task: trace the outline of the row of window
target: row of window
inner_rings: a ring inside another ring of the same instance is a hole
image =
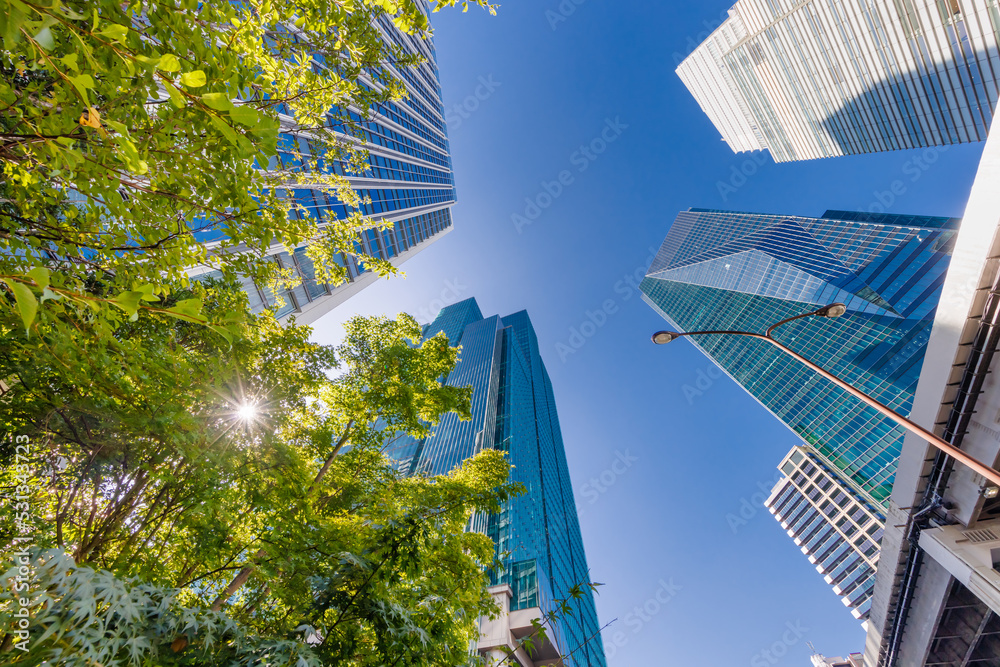
[[[380,108],[379,113],[447,151],[447,147],[442,141],[441,136],[444,132],[443,110],[436,113],[429,112],[424,106],[415,100],[412,93],[405,101],[428,123],[439,130],[440,136],[427,132],[422,122],[418,121],[396,103],[390,102]],[[436,79],[437,70],[434,64],[434,55],[432,49],[426,64],[397,71],[407,84],[410,91],[418,91],[428,100],[441,100],[439,84]],[[379,20],[385,39],[403,48],[406,52],[426,55],[421,47],[426,45],[424,41],[407,37],[408,43],[402,42],[397,28],[387,21]],[[328,69],[325,57],[314,52],[312,67],[314,73],[323,76]],[[368,68],[367,72],[373,79],[384,85],[388,83],[374,69]],[[422,71],[424,66],[429,66],[434,76],[429,77]],[[436,96],[429,96],[426,85],[436,90]],[[278,108],[283,113],[289,114],[288,106],[283,104]],[[419,80],[412,75],[414,71],[418,72],[423,80]],[[366,84],[360,83],[363,89],[370,89]]]
[[[454,189],[435,189],[431,190],[403,189],[366,188],[357,190],[359,196],[370,199],[372,203],[362,203],[360,212],[369,216],[382,214],[405,209],[454,202],[456,197]]]
[[[394,223],[392,228],[380,232],[373,229],[366,230],[362,237],[365,252],[370,255],[388,259],[392,258],[440,232],[452,224],[449,209],[441,209],[436,211],[415,216]]]
[[[279,135],[277,155],[271,157],[267,168],[273,171],[281,169],[300,172],[314,167],[322,173],[332,173],[349,178],[357,178],[361,177],[400,181],[450,185],[454,183],[451,171],[439,170],[383,156],[369,152],[368,159],[369,168],[364,173],[356,173],[348,169],[344,160],[327,160],[323,148],[315,142],[300,136],[283,133]]]
[[[453,185],[454,183],[452,172],[432,169],[371,153],[369,157],[370,170],[362,176],[387,180],[406,181]]]
[[[447,150],[432,149],[411,138],[384,126],[375,121],[363,119],[352,111],[351,115],[359,129],[357,138],[368,144],[373,144],[429,162],[450,170],[451,166],[450,156]]]
[[[428,110],[426,106],[414,95],[410,94],[405,100],[405,104],[423,118],[422,122],[416,119],[398,103],[391,101],[386,102],[378,106],[377,110],[379,114],[420,137],[443,151],[448,153],[448,147],[442,109],[435,113]],[[427,124],[438,131],[435,132],[428,129]]]
[[[883,518],[869,505],[857,499],[849,488],[837,475],[818,459],[811,462],[799,451],[795,451],[781,469],[791,480],[797,492],[787,488],[771,505],[778,514],[791,517],[794,511],[792,500],[796,493],[809,500],[833,523],[835,515],[843,514],[837,525],[848,539],[858,532],[865,531],[854,543],[865,551],[872,546],[865,542],[865,535],[871,536],[876,542],[881,538]],[[787,522],[791,523],[796,519],[790,518]]]
[[[408,52],[423,52],[426,59],[422,66],[398,72],[413,89],[419,91],[424,98],[432,103],[442,99],[441,91],[437,71],[433,42],[423,40],[401,33],[386,22],[383,22],[384,34],[388,39]],[[423,106],[418,104],[415,108],[423,115],[427,114]],[[414,101],[412,95],[408,102]]]
[[[809,515],[808,533],[800,540],[806,553],[811,555],[821,573],[826,575],[835,592],[853,609],[856,618],[867,618],[866,604],[871,593],[870,583],[873,578],[878,547],[864,534],[852,543],[828,521],[815,511],[790,482],[781,495],[797,500],[792,510],[797,512],[801,504],[814,513]],[[772,508],[778,520],[783,521],[783,516]]]

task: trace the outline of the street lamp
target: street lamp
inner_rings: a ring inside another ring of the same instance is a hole
[[[1000,485],[1000,472],[979,461],[936,435],[895,412],[891,409],[805,358],[772,337],[773,331],[784,324],[800,319],[813,316],[835,318],[844,315],[848,308],[842,303],[833,303],[817,310],[785,319],[769,327],[764,334],[728,330],[683,332],[658,331],[651,336],[652,342],[660,345],[669,343],[681,337],[695,335],[737,335],[763,340],[773,345],[897,424],[921,437],[939,450],[961,462],[996,485]]]

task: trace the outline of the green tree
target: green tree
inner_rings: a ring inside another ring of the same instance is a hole
[[[367,118],[383,105],[407,94],[398,74],[419,61],[379,32],[393,26],[420,39],[431,31],[418,0],[345,0],[286,3],[269,0],[177,0],[167,3],[107,0],[0,0],[0,170],[0,279],[42,288],[23,276],[40,265],[51,270],[50,284],[78,293],[95,272],[116,281],[112,295],[147,284],[156,296],[196,265],[219,269],[227,278],[242,273],[268,284],[289,286],[294,280],[266,258],[277,243],[293,249],[307,243],[321,282],[340,283],[346,276],[335,255],[358,252],[355,242],[361,229],[385,223],[361,217],[360,201],[343,174],[366,171],[365,129],[348,110]],[[353,211],[347,218],[312,217],[286,194],[303,184],[327,192]],[[313,145],[310,159],[278,134],[290,131]],[[388,262],[362,254],[359,258],[379,275],[396,271]],[[217,239],[211,251],[199,241],[202,234]],[[461,4],[460,0],[440,0],[434,10]],[[487,0],[472,2],[493,11]],[[334,163],[346,165],[336,174]]]
[[[79,565],[106,569],[116,578],[154,587],[188,610],[215,605],[248,636],[292,641],[306,624],[320,641],[311,651],[327,664],[439,664],[465,654],[478,616],[491,608],[484,568],[493,564],[493,545],[485,536],[463,532],[473,512],[496,511],[517,489],[506,484],[508,465],[500,452],[487,452],[446,478],[405,478],[390,465],[380,450],[397,433],[425,436],[441,414],[450,411],[468,417],[471,390],[444,386],[438,380],[453,368],[458,354],[441,335],[424,341],[413,318],[355,318],[338,349],[310,344],[306,327],[278,325],[271,314],[247,314],[245,297],[231,285],[209,283],[189,293],[174,288],[162,308],[194,299],[203,302],[206,317],[243,310],[227,329],[231,343],[208,327],[144,308],[113,320],[89,317],[65,298],[40,311],[29,333],[13,310],[0,311],[0,377],[5,378],[3,430],[27,436],[32,445],[34,483],[45,490],[32,499],[35,544],[67,551]],[[9,544],[22,530],[7,511],[0,525],[0,543]],[[0,485],[9,498],[18,484],[16,468],[5,466]],[[54,483],[40,478],[39,470],[61,459],[66,463]],[[195,654],[206,647],[194,632],[178,639]],[[2,454],[9,464],[14,443],[6,441]],[[100,294],[100,283],[87,288]]]

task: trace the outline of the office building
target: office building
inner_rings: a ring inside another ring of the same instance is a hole
[[[512,467],[512,480],[523,484],[527,492],[510,503],[500,514],[475,518],[473,527],[491,536],[505,565],[502,572],[494,572],[493,593],[505,612],[498,620],[483,619],[479,652],[484,656],[499,657],[516,648],[516,639],[532,632],[531,622],[552,609],[555,601],[566,598],[571,586],[591,582],[582,541],[552,387],[540,354],[535,333],[526,311],[502,317],[484,317],[473,298],[445,307],[423,331],[427,337],[444,331],[452,345],[461,345],[460,359],[446,381],[450,386],[473,386],[471,421],[460,421],[454,413],[444,416],[430,437],[420,440],[401,438],[388,453],[398,461],[401,469],[414,474],[444,474],[485,447],[507,451]],[[548,640],[529,654],[522,649],[516,656],[522,666],[557,664],[578,667],[604,667],[606,663],[593,598],[589,591],[580,600],[572,601],[573,615],[560,617]]]
[[[784,476],[775,486],[765,502],[767,508],[820,573],[856,619],[866,621],[869,613],[881,538],[884,530],[885,516],[841,480],[839,475],[807,446],[796,446],[788,453],[779,466]]]
[[[958,223],[956,219],[827,211],[821,219],[692,209],[679,214],[640,286],[645,300],[679,331],[734,330],[762,333],[774,323],[833,302],[844,302],[848,310],[842,318],[805,318],[780,327],[774,337],[903,415],[909,412]],[[765,341],[733,335],[702,335],[687,338],[808,444],[864,498],[876,507],[884,505],[891,490],[903,431],[876,412]]]
[[[422,54],[425,62],[412,68],[393,70],[406,85],[408,98],[378,106],[363,119],[353,111],[349,113],[361,130],[364,148],[368,153],[369,172],[361,174],[349,174],[342,162],[327,160],[322,168],[346,177],[362,199],[370,199],[371,204],[362,204],[362,212],[376,221],[384,218],[394,224],[387,230],[366,229],[361,235],[359,251],[400,265],[452,230],[451,206],[456,200],[449,145],[433,40],[406,35],[384,17],[376,24],[385,41],[403,46],[408,52]],[[280,319],[294,315],[298,323],[309,324],[378,279],[375,275],[352,255],[343,255],[337,260],[347,271],[347,282],[337,286],[317,283],[312,262],[305,254],[306,246],[291,249],[275,246],[271,259],[301,279],[301,285],[280,295],[284,303],[279,306],[272,290],[245,277],[242,283],[255,313],[271,307]],[[301,168],[303,158],[316,157],[317,148],[306,133],[292,133],[288,106],[281,105],[282,132],[278,143],[279,155],[266,167],[272,170]],[[348,210],[334,197],[308,187],[299,187],[290,194],[314,218],[323,214],[346,218]],[[202,239],[211,248],[212,236]],[[426,13],[426,2],[420,3]]]
[[[676,68],[678,75],[733,151],[768,150],[776,162],[791,161],[979,141],[985,140],[996,105],[1000,68],[1000,13],[994,0],[740,0],[730,9],[728,18]]]

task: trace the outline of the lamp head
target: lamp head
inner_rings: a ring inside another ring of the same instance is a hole
[[[826,306],[816,311],[815,315],[822,317],[836,318],[842,316],[847,312],[847,308],[845,304],[837,302]]]
[[[666,331],[659,331],[650,336],[653,343],[660,345],[666,344],[674,340],[680,336],[674,332]]]

